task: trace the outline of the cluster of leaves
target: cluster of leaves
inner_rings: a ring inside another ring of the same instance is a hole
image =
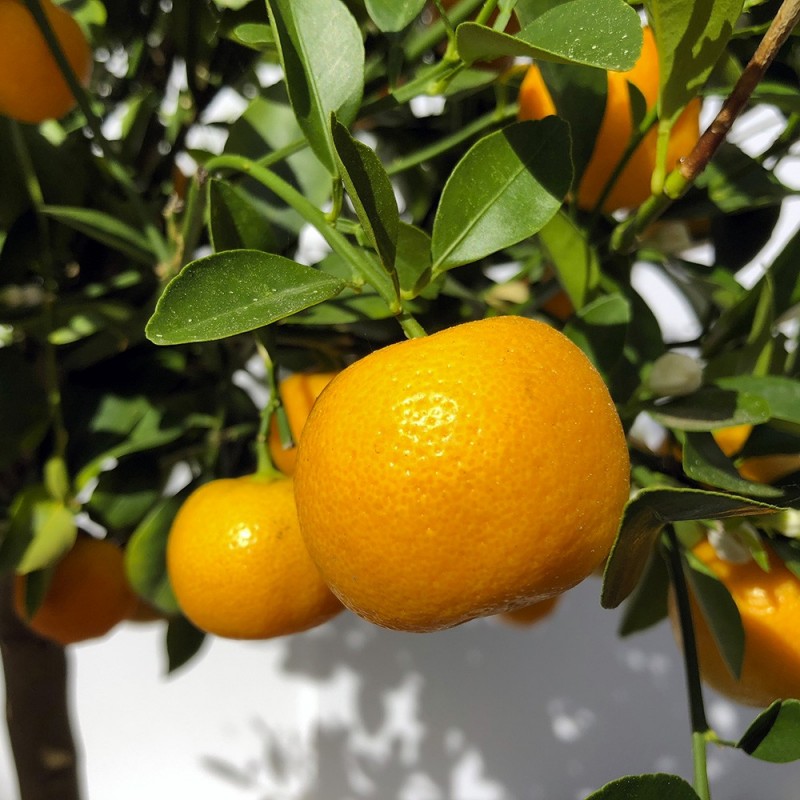
[[[657,546],[671,526],[750,515],[757,532],[781,544],[780,555],[800,575],[800,551],[777,512],[798,507],[797,474],[769,484],[744,479],[710,433],[738,423],[757,426],[739,457],[800,452],[800,385],[797,359],[800,234],[788,242],[749,289],[736,276],[771,237],[783,201],[792,193],[775,172],[795,141],[800,109],[797,44],[790,38],[753,95],[752,105],[771,104],[784,126],[773,144],[756,158],[725,142],[702,177],[626,250],[614,248],[618,219],[577,209],[569,199],[591,154],[605,103],[605,71],[630,69],[641,47],[640,15],[624,0],[460,0],[449,8],[419,0],[185,0],[108,3],[76,0],[68,4],[90,32],[97,57],[90,90],[71,117],[36,128],[0,120],[0,287],[0,568],[42,574],[70,546],[82,519],[90,518],[127,546],[128,573],[137,591],[172,617],[168,642],[173,668],[194,654],[202,637],[179,615],[164,572],[165,535],[182,495],[169,490],[176,467],[190,467],[194,481],[252,470],[261,411],[250,391],[261,341],[280,369],[335,368],[384,343],[492,314],[515,313],[548,319],[582,347],[605,377],[628,430],[645,414],[675,445],[655,450],[630,437],[636,489],[605,577],[603,603],[614,607],[632,595],[624,633],[639,630],[663,618],[667,582]],[[726,97],[777,10],[778,2],[646,2],[661,52],[660,139],[692,96]],[[691,342],[667,342],[655,314],[634,285],[635,265],[645,262],[687,300],[700,331]],[[512,59],[541,60],[559,91],[558,117],[517,122],[516,94],[523,72]],[[666,395],[652,378],[661,359],[680,345],[704,365],[700,380]],[[798,710],[787,704],[741,741],[748,752],[772,752],[765,731],[791,727]],[[704,244],[712,259],[692,260],[695,244]],[[628,784],[597,797],[634,796]],[[652,796],[679,790],[664,777]],[[741,637],[725,647],[741,663]],[[325,246],[308,247],[311,230]]]

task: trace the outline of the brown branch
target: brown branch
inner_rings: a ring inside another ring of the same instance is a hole
[[[7,577],[0,581],[0,649],[5,677],[7,726],[17,772],[21,800],[80,800],[76,750],[70,726],[67,691],[68,665],[64,649],[38,636],[19,620],[13,608],[12,594],[13,578]]]

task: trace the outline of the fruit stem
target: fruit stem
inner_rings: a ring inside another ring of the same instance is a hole
[[[701,800],[710,800],[710,793],[707,770],[706,751],[707,741],[710,730],[705,714],[696,641],[692,620],[688,589],[680,547],[674,528],[670,525],[666,528],[669,571],[676,598],[685,669],[692,734],[692,745],[694,772],[694,788]]]
[[[635,247],[637,237],[651,224],[660,217],[669,206],[686,192],[705,168],[726,137],[736,119],[748,102],[751,95],[774,58],[800,20],[800,0],[784,0],[765,35],[725,101],[716,117],[700,137],[692,150],[667,177],[661,194],[653,196],[643,203],[636,213],[616,227],[611,237],[611,248],[616,252],[628,252]]]
[[[269,453],[268,440],[271,421],[279,406],[280,402],[275,371],[275,364],[269,352],[268,347],[261,334],[257,333],[255,338],[256,348],[264,363],[269,393],[269,398],[260,412],[260,421],[258,433],[256,438],[257,458],[256,476],[261,478],[272,479],[280,477],[281,473],[275,466]]]

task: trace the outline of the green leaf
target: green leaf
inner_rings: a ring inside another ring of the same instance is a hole
[[[588,240],[585,232],[564,211],[559,211],[539,232],[538,237],[546,250],[560,283],[572,302],[574,308],[581,309],[591,298],[597,288],[600,278],[599,260],[595,249]]]
[[[186,495],[182,494],[164,499],[155,506],[139,524],[126,545],[125,552],[125,569],[128,580],[134,590],[156,608],[169,615],[178,613],[179,607],[171,588],[166,567],[166,548],[168,535],[172,522]]]
[[[664,559],[658,549],[654,548],[651,554],[642,578],[631,595],[624,612],[619,631],[620,636],[625,637],[652,627],[668,615],[668,591],[670,583],[668,570]]]
[[[555,116],[539,121],[526,121],[515,123],[478,141],[456,166],[445,184],[434,222],[432,241],[433,275],[463,264],[472,262],[519,242],[536,233],[555,215],[570,187],[572,176],[567,125]]]
[[[630,303],[621,294],[600,297],[582,308],[570,319],[563,332],[584,351],[598,370],[607,377],[619,362],[622,356],[631,316]]]
[[[397,252],[395,266],[401,291],[405,296],[412,297],[416,296],[430,277],[431,269],[431,240],[427,233],[421,229],[401,221],[398,229]]]
[[[394,272],[399,224],[399,213],[391,181],[376,153],[369,147],[353,137],[345,126],[333,117],[331,121],[333,140],[341,176],[360,223],[370,243],[375,249],[385,269],[390,273]]]
[[[213,249],[218,253],[225,250],[244,249],[262,250],[274,252],[279,246],[268,221],[264,219],[264,214],[246,193],[227,182],[212,178],[208,185],[208,226]]]
[[[539,0],[517,5],[517,12],[523,26],[517,34],[512,36],[475,23],[465,22],[457,27],[457,43],[459,54],[467,63],[502,56],[521,56],[561,63],[575,63],[609,70],[628,70],[633,66],[641,50],[642,42],[641,24],[635,10],[622,0]]]
[[[277,255],[249,250],[237,250],[215,254],[190,263],[167,285],[146,328],[148,339],[160,345],[214,340],[253,330],[284,318],[336,295],[343,287],[343,283],[329,275]]]
[[[644,489],[628,502],[617,536],[605,568],[601,600],[604,608],[615,608],[629,596],[639,582],[657,539],[666,525],[683,520],[720,519],[741,516],[768,514],[781,510],[779,506],[722,493],[693,489],[665,488]]]
[[[379,30],[386,32],[399,32],[409,25],[421,12],[425,6],[427,0],[365,0],[366,10]]]
[[[626,776],[613,781],[607,784],[599,790],[586,797],[585,800],[699,800],[697,793],[686,781],[677,776],[661,773],[632,776]]]
[[[10,526],[0,546],[0,570],[15,568],[17,572],[23,574],[42,569],[52,564],[72,547],[78,533],[73,513],[60,500],[54,500],[43,486],[33,485],[25,488],[15,497],[10,509]]]
[[[275,40],[272,30],[269,25],[262,23],[244,23],[234,27],[230,33],[230,38],[239,43],[246,46],[259,51],[264,51],[275,47]]]
[[[736,745],[749,755],[760,760],[773,763],[786,763],[800,759],[800,701],[793,699],[776,701],[756,718]]]
[[[705,387],[689,395],[664,402],[647,406],[646,410],[656,421],[669,428],[686,431],[706,431],[741,424],[757,424],[765,422],[770,419],[770,409],[767,401],[757,395],[731,389]]]
[[[800,425],[800,381],[794,378],[772,375],[765,376],[747,375],[740,375],[718,379],[716,384],[725,389],[758,397],[765,401],[768,407],[769,419],[773,419]]]
[[[686,474],[696,481],[735,493],[771,498],[783,497],[782,489],[746,480],[739,475],[729,458],[724,455],[710,434],[705,432],[688,432],[684,438],[683,447],[683,467]]]
[[[330,127],[330,116],[333,112],[343,124],[348,125],[354,120],[362,99],[364,78],[364,48],[358,24],[344,4],[338,0],[268,0],[267,4],[280,53],[292,106],[298,122],[316,155],[332,175],[336,175],[336,162]]]
[[[715,573],[688,550],[684,554],[690,568],[686,574],[694,596],[704,616],[725,663],[734,678],[738,680],[741,673],[745,643],[745,634],[739,611],[729,591]]]
[[[93,518],[108,529],[116,531],[128,531],[138,524],[160,496],[161,484],[158,460],[152,452],[145,451],[120,460],[113,469],[101,472],[96,486],[87,505]]]
[[[166,648],[168,659],[168,673],[171,674],[187,663],[198,653],[206,638],[206,634],[194,626],[183,615],[169,620],[166,633]]]
[[[145,264],[152,264],[155,257],[145,236],[136,229],[110,214],[92,209],[57,206],[43,206],[40,210],[44,214],[94,239],[115,249],[136,261]]]

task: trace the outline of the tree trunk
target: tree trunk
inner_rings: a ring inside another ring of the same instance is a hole
[[[21,800],[80,800],[77,770],[77,753],[70,726],[67,691],[67,658],[63,648],[36,635],[18,619],[13,609],[12,592],[13,578],[7,577],[0,582],[0,647],[5,677],[7,725],[18,777]]]

